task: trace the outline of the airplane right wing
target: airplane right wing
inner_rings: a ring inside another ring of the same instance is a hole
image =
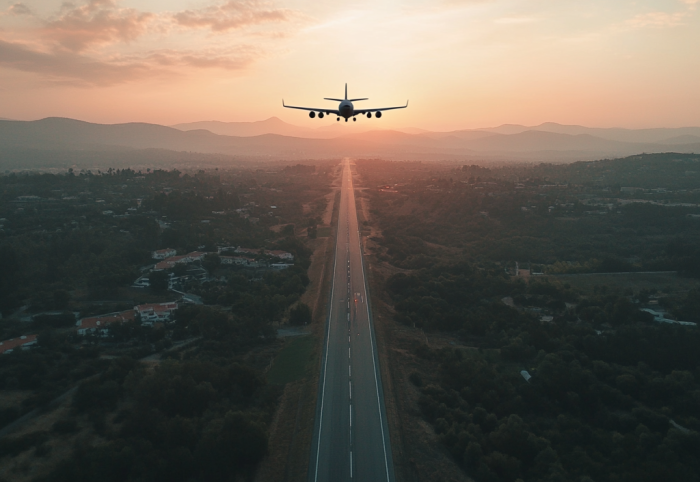
[[[308,111],[322,112],[329,115],[334,114],[339,116],[340,114],[339,110],[335,109],[321,108],[314,108],[294,106],[290,106],[285,104],[283,99],[283,107]]]
[[[406,104],[407,105],[401,106],[392,107],[380,108],[371,108],[359,109],[355,109],[353,113],[355,115],[362,115],[367,113],[368,112],[376,112],[390,110],[400,109],[407,108],[408,106],[408,100]]]

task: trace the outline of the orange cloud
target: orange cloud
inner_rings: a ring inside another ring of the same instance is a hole
[[[272,7],[269,3],[255,0],[243,1],[231,0],[221,5],[212,6],[197,10],[188,10],[175,14],[173,18],[179,25],[194,28],[208,28],[214,31],[227,31],[265,23],[289,21],[294,15],[293,11],[286,9]]]
[[[264,56],[264,53],[252,47],[244,46],[232,49],[205,51],[188,51],[162,50],[154,52],[147,56],[148,63],[155,63],[159,65],[168,67],[177,66],[186,66],[202,68],[215,68],[229,70],[239,70],[244,69],[260,58]]]
[[[137,80],[148,77],[167,77],[178,76],[178,67],[192,67],[209,69],[240,70],[247,68],[254,62],[265,56],[264,52],[254,47],[244,46],[220,50],[193,51],[161,50],[153,51],[140,56],[113,57],[106,60],[98,60],[79,53],[64,51],[41,52],[23,44],[0,40],[0,66],[40,74],[53,83],[70,84],[76,86],[107,86]]]
[[[77,81],[77,85],[110,85],[141,77],[152,69],[142,62],[118,63],[101,61],[70,52],[41,52],[30,48],[22,44],[0,40],[0,65],[23,71],[41,74],[45,77],[54,81],[64,82],[68,79],[69,83]]]
[[[9,7],[8,12],[9,14],[14,15],[20,16],[23,15],[30,15],[32,14],[31,10],[27,6],[22,3],[16,3]]]
[[[47,22],[43,30],[43,36],[70,51],[79,52],[92,45],[99,44],[108,44],[120,41],[132,41],[147,31],[147,24],[154,18],[153,14],[128,8],[118,8],[113,0],[92,0],[88,3],[77,7],[71,4],[64,4],[61,13],[57,19]]]

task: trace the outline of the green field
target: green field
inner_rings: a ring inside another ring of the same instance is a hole
[[[311,362],[314,357],[316,340],[314,336],[310,335],[290,337],[285,340],[285,345],[275,359],[272,366],[267,374],[267,381],[271,384],[281,385],[298,380],[306,376]]]

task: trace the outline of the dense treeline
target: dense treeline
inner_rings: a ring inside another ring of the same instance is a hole
[[[0,176],[0,340],[38,332],[38,344],[0,357],[0,388],[4,389],[0,427],[35,409],[38,417],[60,415],[60,420],[23,435],[12,434],[0,441],[0,457],[8,467],[0,478],[20,475],[46,481],[213,481],[252,480],[262,457],[267,453],[267,430],[283,388],[267,385],[263,371],[279,348],[273,323],[285,320],[292,305],[292,323],[310,323],[311,308],[298,302],[310,281],[307,273],[312,252],[295,233],[295,225],[319,217],[325,206],[329,169],[295,165],[285,172],[268,171],[198,172],[117,170]],[[77,318],[131,309],[138,304],[174,300],[180,304],[170,320],[113,322],[84,333],[76,329]],[[195,251],[207,253],[199,261],[149,273],[153,250],[172,247],[179,254]],[[222,264],[217,247],[229,247],[221,255],[241,256],[232,249],[238,246],[260,250],[246,266]],[[263,254],[264,249],[291,252],[294,264],[283,265],[277,257]],[[53,410],[70,402],[71,412]]]
[[[15,350],[0,357],[0,390],[18,390],[31,391],[31,395],[24,399],[21,404],[3,408],[0,412],[0,426],[3,427],[23,414],[46,404],[69,388],[73,384],[98,373],[104,369],[107,363],[99,358],[99,351],[88,347],[77,349],[67,342],[66,337],[48,333],[39,338],[40,347],[30,351]]]
[[[275,389],[267,388],[259,373],[240,364],[222,361],[217,363],[194,360],[165,362],[154,370],[149,370],[128,359],[117,360],[95,381],[81,385],[73,401],[74,411],[87,414],[96,431],[106,439],[106,443],[90,447],[77,445],[73,456],[59,465],[45,481],[119,481],[140,480],[163,481],[209,481],[250,480],[258,463],[267,451],[267,424],[277,396]],[[116,413],[109,422],[108,415],[116,409]]]
[[[515,166],[493,170],[470,165],[458,170],[449,165],[430,166],[413,163],[399,163],[358,161],[358,171],[369,190],[375,215],[382,230],[382,236],[376,239],[384,248],[381,259],[405,269],[419,269],[430,265],[446,253],[435,249],[435,245],[461,250],[470,256],[505,262],[529,262],[543,267],[550,273],[564,273],[673,270],[688,276],[700,277],[700,221],[693,216],[699,214],[700,184],[697,156],[661,154],[566,165]],[[643,183],[622,184],[625,174],[636,173],[644,179]],[[378,187],[393,185],[393,192],[382,192]],[[621,186],[641,189],[621,192]]]
[[[683,416],[689,412],[695,414],[698,394],[697,373],[677,370],[665,375],[646,366],[622,366],[595,360],[564,345],[552,354],[541,353],[530,362],[532,377],[527,383],[515,369],[484,361],[482,353],[466,357],[461,350],[433,351],[419,346],[418,354],[439,363],[442,384],[423,387],[420,405],[424,416],[434,424],[436,432],[458,462],[479,481],[549,480],[644,481],[685,481],[698,480],[700,465],[697,454],[700,449],[699,423],[696,418]],[[670,397],[677,401],[671,406],[653,407],[667,402]],[[681,425],[670,417],[683,420]]]
[[[239,318],[248,320],[252,323],[265,325],[267,330],[272,330],[270,323],[281,320],[287,308],[298,301],[310,282],[307,272],[310,262],[311,252],[299,238],[289,237],[278,241],[272,248],[284,250],[294,255],[294,264],[283,270],[275,271],[266,271],[260,274],[258,278],[251,279],[246,269],[240,266],[235,266],[225,270],[221,267],[213,273],[226,275],[227,280],[225,284],[214,282],[205,283],[192,291],[202,296],[206,304],[216,304],[224,306],[231,306],[231,312]]]
[[[283,173],[201,171],[194,173],[160,170],[137,172],[131,169],[109,169],[104,172],[70,172],[63,174],[13,174],[0,176],[0,313],[6,316],[27,303],[31,312],[65,309],[69,303],[55,303],[55,292],[87,291],[88,299],[107,299],[120,287],[129,286],[140,274],[139,269],[152,262],[151,251],[163,248],[175,248],[181,253],[198,250],[213,251],[220,245],[254,247],[269,246],[289,233],[270,232],[269,227],[279,222],[280,217],[299,223],[308,220],[301,203],[315,201],[325,193],[323,170],[312,178],[304,174],[316,166],[293,166]],[[247,200],[245,209],[248,216],[258,218],[253,224],[234,211],[244,204],[241,199]],[[272,216],[269,206],[279,204]]]
[[[664,480],[696,480],[700,465],[696,452],[700,447],[697,403],[700,399],[700,356],[697,351],[700,335],[695,328],[657,324],[626,297],[618,293],[599,292],[583,299],[574,290],[548,282],[512,282],[500,273],[461,263],[455,266],[440,266],[409,275],[399,273],[388,280],[387,289],[395,302],[397,321],[430,330],[456,330],[464,340],[480,345],[479,351],[458,349],[433,350],[425,345],[415,345],[414,354],[439,368],[439,383],[425,386],[417,373],[410,378],[421,388],[420,408],[457,461],[479,481],[550,480],[582,480],[583,475],[598,481],[657,480],[668,469],[675,475]],[[536,309],[540,305],[556,313],[552,323],[541,322],[539,315],[507,306],[500,299],[507,296]],[[527,369],[532,378],[527,382],[519,371]],[[569,301],[578,301],[576,308],[565,308]]]
[[[676,324],[669,318],[700,322],[699,290],[688,281],[657,289],[588,285],[580,279],[575,288],[552,277],[527,276],[533,273],[596,273],[648,271],[677,271],[681,276],[700,277],[700,223],[697,219],[700,191],[697,155],[661,154],[584,163],[493,168],[408,163],[358,162],[358,171],[367,185],[379,234],[371,245],[379,259],[402,270],[387,279],[385,287],[398,323],[447,336],[462,347],[439,348],[423,343],[423,335],[415,337],[411,350],[416,369],[408,377],[416,387],[418,408],[458,464],[478,482],[552,481],[603,482],[700,480],[700,332],[696,326]]]

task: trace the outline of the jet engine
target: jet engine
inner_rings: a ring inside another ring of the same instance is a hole
[[[323,112],[319,112],[318,117],[322,119],[324,117],[324,113]]]
[[[372,113],[371,112],[367,112],[367,118],[371,118],[372,117]]]
[[[309,113],[309,117],[311,118],[315,118],[316,114],[316,113],[312,111],[310,112]]]
[[[381,111],[377,111],[375,114],[376,118],[380,118],[382,117],[382,113]]]

